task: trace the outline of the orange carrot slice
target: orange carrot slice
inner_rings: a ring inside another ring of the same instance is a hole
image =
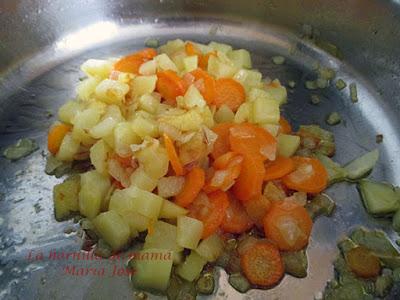
[[[305,208],[294,201],[290,199],[285,199],[285,200],[273,202],[271,209],[269,210],[264,219],[264,231],[266,236],[277,244],[280,250],[291,251],[299,250],[305,247],[308,243],[312,228],[313,223],[308,213]]]
[[[242,254],[240,262],[244,274],[250,283],[266,287],[270,287],[277,284],[283,276],[284,272],[284,266],[278,249],[270,243],[266,242],[258,242],[251,246]]]
[[[171,139],[168,135],[164,133],[163,135],[166,149],[167,151],[168,157],[170,161],[172,167],[174,171],[177,176],[180,176],[184,175],[184,169],[173,143]]]
[[[176,103],[176,97],[185,95],[186,90],[186,86],[185,81],[178,76],[177,73],[171,70],[162,71],[156,73],[158,78],[156,85],[156,90],[160,93],[162,97],[170,103]]]
[[[235,125],[234,123],[220,123],[212,128],[212,129],[218,136],[218,137],[214,144],[213,149],[211,153],[211,156],[215,159],[229,151],[230,151],[230,145],[229,141],[230,131],[229,131],[231,127]]]
[[[281,178],[286,175],[293,171],[295,167],[294,163],[291,158],[284,157],[280,156],[279,156],[273,161],[267,162],[265,168],[265,173],[264,180],[267,181],[273,180]]]
[[[270,133],[254,124],[246,123],[236,124],[229,129],[229,139],[231,150],[241,154],[245,154],[251,156],[256,156],[263,160],[268,159],[267,158],[274,161],[277,149],[277,144],[276,140]]]
[[[292,132],[292,128],[289,122],[282,116],[281,116],[279,121],[280,129],[280,133],[286,134],[290,134]]]
[[[216,93],[214,103],[218,108],[223,105],[227,105],[234,113],[238,109],[241,104],[245,101],[246,97],[245,91],[243,87],[240,83],[233,79],[229,78],[221,78],[216,81]]]
[[[151,48],[147,48],[142,50],[126,56],[122,58],[114,64],[114,70],[116,71],[132,73],[137,74],[141,65],[145,62],[149,60],[150,60],[157,55],[157,51]]]
[[[328,175],[326,169],[318,159],[305,157],[292,157],[295,166],[295,170],[283,177],[283,183],[289,188],[298,191],[309,193],[319,193],[327,187],[328,179]]]
[[[237,234],[245,232],[253,226],[253,222],[252,221],[247,214],[247,212],[239,201],[233,197],[230,197],[229,202],[229,207],[227,208],[225,216],[221,225],[221,229],[226,232],[231,233],[237,233]]]
[[[221,191],[216,191],[207,195],[203,193],[199,194],[199,195],[195,200],[188,208],[189,212],[189,216],[197,219],[203,222],[203,230],[202,239],[206,238],[216,232],[222,223],[227,209],[229,205],[228,197],[226,193]]]
[[[51,128],[48,134],[48,151],[54,155],[56,155],[66,134],[71,130],[71,126],[66,124],[57,124]]]
[[[175,203],[183,207],[186,207],[192,203],[205,184],[205,174],[204,170],[198,167],[194,167],[186,176],[184,185],[181,192],[175,197]]]
[[[196,82],[195,83],[203,97],[207,103],[208,105],[212,105],[214,101],[216,94],[216,80],[210,75],[205,71],[201,69],[197,69],[189,73],[194,76]]]

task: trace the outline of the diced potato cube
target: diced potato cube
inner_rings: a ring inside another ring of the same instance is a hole
[[[177,219],[177,241],[179,245],[185,248],[192,249],[196,248],[201,238],[203,231],[203,223],[196,219],[185,216],[179,216]]]
[[[293,155],[297,150],[300,144],[300,137],[295,135],[279,134],[277,138],[277,147],[278,155],[286,157],[289,157]]]
[[[208,63],[207,70],[209,73],[217,78],[233,77],[237,70],[233,64],[233,63],[229,61],[227,62],[222,62],[220,58],[214,56],[210,56]]]
[[[86,61],[81,65],[81,70],[86,74],[89,76],[97,76],[101,78],[107,78],[109,75],[111,71],[113,66],[112,62],[108,60],[90,59]]]
[[[177,217],[186,215],[188,212],[187,210],[176,204],[171,201],[164,199],[159,216],[160,218],[173,219],[177,218]]]
[[[133,79],[131,87],[132,91],[132,96],[135,97],[139,97],[145,94],[151,94],[155,89],[157,80],[157,76],[155,75],[151,75],[147,76],[138,76]]]
[[[152,75],[156,74],[157,68],[157,63],[155,60],[151,60],[142,64],[139,69],[139,74],[144,75]]]
[[[279,123],[280,115],[279,104],[277,101],[270,99],[258,98],[252,102],[252,114],[253,114],[252,118],[254,122],[259,124],[266,123],[277,124]]]
[[[280,126],[275,124],[260,124],[260,126],[266,130],[272,135],[276,137],[278,135],[280,128]]]
[[[167,42],[166,44],[161,46],[159,49],[161,53],[165,53],[170,56],[171,55],[175,52],[180,51],[178,50],[184,49],[185,43],[185,42],[179,39],[175,39],[177,40],[172,40]]]
[[[137,212],[142,215],[154,220],[158,218],[164,199],[150,192],[142,190],[136,187],[129,187],[132,189],[134,196],[133,206],[133,210]]]
[[[260,88],[263,86],[261,79],[262,81],[262,75],[260,72],[252,70],[241,69],[235,73],[233,77],[233,78],[241,83],[248,92],[252,87]]]
[[[142,95],[139,99],[139,108],[140,108],[147,112],[151,114],[156,114],[160,105],[160,98],[155,96],[154,93],[152,94],[148,94]]]
[[[136,153],[136,157],[140,163],[144,168],[144,169],[149,176],[154,179],[159,179],[167,174],[169,165],[169,161],[167,153],[164,147],[153,145],[145,148],[141,150]]]
[[[93,96],[95,92],[95,90],[97,86],[101,80],[101,78],[97,77],[90,77],[85,79],[79,83],[76,89],[76,93],[77,93],[79,99],[86,101],[90,100]]]
[[[81,174],[81,179],[80,184],[81,188],[79,194],[79,210],[81,214],[91,219],[95,217],[100,213],[102,201],[108,191],[110,187],[110,181],[108,177],[106,177],[94,170]]]
[[[197,69],[198,65],[198,56],[196,55],[192,55],[194,56],[189,56],[183,59],[183,61],[185,72],[190,72],[196,69]]]
[[[202,118],[203,124],[208,127],[211,128],[214,126],[214,118],[213,113],[210,108],[209,106],[204,106],[203,108],[197,107],[195,109],[200,115]]]
[[[119,213],[126,223],[128,224],[131,231],[131,237],[137,235],[137,232],[142,232],[148,230],[148,229],[150,225],[150,219],[134,211],[125,211],[127,212]]]
[[[154,248],[170,250],[175,253],[179,252],[183,250],[183,248],[177,244],[177,227],[168,223],[161,221],[156,221],[153,227],[152,233],[147,235],[142,249],[149,249]]]
[[[71,212],[79,211],[78,198],[79,191],[80,187],[80,179],[79,175],[77,176],[73,176],[69,178],[62,183],[55,185],[53,189],[53,195],[55,214],[56,220],[60,221],[70,216]]]
[[[130,179],[131,185],[150,192],[154,190],[157,185],[157,179],[155,179],[149,176],[146,172],[142,166],[138,168],[131,174]]]
[[[105,79],[99,83],[95,91],[97,99],[98,99],[103,102],[109,104],[119,104],[123,103],[126,94],[128,93],[129,89],[129,85],[115,80],[107,79]]]
[[[74,160],[74,156],[78,153],[80,147],[80,143],[74,139],[73,138],[71,133],[67,133],[64,137],[59,149],[56,155],[56,158],[61,161],[72,161]]]
[[[178,130],[183,131],[196,131],[200,129],[203,122],[203,119],[201,115],[195,110],[191,110],[187,112],[180,115],[166,115],[161,117],[159,121],[162,122],[166,123],[177,128]]]
[[[77,113],[72,122],[74,126],[72,132],[73,138],[76,140],[81,142],[86,145],[94,143],[93,139],[89,135],[87,132],[99,122],[101,117],[106,111],[106,107],[104,103],[98,102],[92,102],[88,108],[84,110]]]
[[[104,175],[107,175],[107,165],[106,161],[110,152],[110,147],[102,140],[98,140],[90,149],[90,160],[93,165],[98,172]]]
[[[222,105],[216,112],[214,116],[214,120],[218,123],[233,122],[235,117],[235,115],[231,109],[226,105]]]
[[[227,53],[230,51],[232,51],[232,46],[222,43],[218,43],[213,41],[211,42],[210,42],[208,46],[217,51],[221,51],[221,52],[226,54]]]
[[[247,100],[251,102],[255,100],[260,98],[269,99],[273,99],[269,93],[266,90],[258,88],[251,88],[248,94],[247,99]]]
[[[97,231],[100,235],[115,251],[119,250],[129,242],[130,235],[130,231],[129,227],[122,218],[119,214],[114,211],[108,211],[98,215],[93,221],[93,223]]]
[[[172,55],[170,57],[172,61],[173,61],[180,72],[184,72],[185,70],[184,60],[187,56],[184,50],[179,50],[181,51],[176,52]]]
[[[133,144],[137,144],[141,142],[141,139],[133,130],[131,123],[127,122],[121,122],[116,125],[114,129],[114,146],[115,152],[119,155],[123,157],[125,157],[131,154],[130,145]]]
[[[157,63],[157,68],[160,70],[171,70],[177,72],[178,70],[174,62],[164,53],[164,54],[157,55],[154,59]]]
[[[242,104],[241,104],[238,109],[234,117],[234,122],[237,123],[241,123],[245,122],[250,121],[251,117],[251,113],[252,107],[251,103],[246,102]]]
[[[198,254],[204,258],[209,262],[214,262],[222,253],[224,249],[224,242],[218,234],[214,234],[201,241],[199,245],[195,250]]]
[[[89,130],[89,133],[93,138],[98,139],[110,135],[113,131],[118,122],[114,119],[110,117],[106,118],[101,121],[96,125]]]
[[[245,68],[249,69],[253,66],[252,65],[250,54],[247,50],[241,49],[237,50],[232,50],[228,52],[227,53],[228,58],[231,59],[231,60],[236,67],[237,68]]]
[[[134,133],[143,139],[146,137],[156,137],[159,135],[158,126],[157,122],[154,119],[150,118],[146,118],[140,115],[137,115],[132,122],[132,129]]]
[[[183,98],[180,98],[184,101],[177,101],[179,106],[184,108],[189,109],[196,107],[201,107],[201,108],[206,106],[206,103],[203,97],[196,87],[194,85],[190,85]],[[183,102],[181,103],[178,102]]]
[[[274,80],[273,82],[265,87],[265,90],[269,93],[272,98],[279,102],[280,106],[281,105],[287,102],[287,91],[285,87],[280,84],[279,80]]]
[[[63,106],[61,106],[58,112],[58,116],[60,120],[61,121],[65,123],[72,124],[72,121],[77,113],[83,109],[83,105],[80,103],[71,100],[71,101],[66,102]]]
[[[172,251],[163,249],[147,249],[139,252],[138,257],[131,260],[130,264],[135,271],[135,272],[131,279],[134,286],[139,289],[164,291],[167,289],[173,264],[173,255]]]
[[[194,251],[191,251],[190,255],[186,257],[186,259],[184,263],[178,266],[177,270],[177,274],[182,278],[190,282],[194,281],[200,274],[204,266],[207,262],[207,260],[198,254]]]

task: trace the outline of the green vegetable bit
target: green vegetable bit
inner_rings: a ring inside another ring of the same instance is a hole
[[[233,288],[242,293],[244,293],[248,291],[251,288],[250,284],[246,278],[240,273],[235,273],[230,275],[228,281],[231,285]]]
[[[151,38],[152,39],[147,39],[145,42],[145,46],[151,48],[157,48],[159,45],[159,41],[157,39]]]
[[[101,257],[106,258],[110,257],[112,254],[112,247],[102,239],[99,239],[97,243],[96,247],[94,251],[94,254]]]
[[[350,97],[352,102],[354,103],[358,102],[357,87],[355,83],[351,83],[349,86],[350,90]]]
[[[288,81],[288,86],[291,88],[295,88],[296,84],[296,82],[292,80]]]
[[[329,184],[333,184],[333,183],[342,181],[346,179],[348,175],[348,171],[344,168],[342,168],[339,164],[335,162],[327,156],[320,154],[316,154],[317,158],[319,159],[326,169],[328,174]]]
[[[309,80],[305,82],[305,87],[310,90],[314,90],[318,89],[317,81],[311,81]]]
[[[209,273],[205,273],[200,276],[196,283],[196,288],[198,293],[206,295],[209,295],[213,293],[215,287],[215,283],[214,279],[213,274]]]
[[[341,122],[341,118],[340,114],[336,112],[333,112],[329,114],[326,119],[326,123],[329,125],[333,126],[339,124]]]
[[[290,252],[284,252],[282,253],[282,257],[284,264],[286,273],[298,278],[303,278],[307,276],[308,261],[306,253],[303,249],[302,251]]]
[[[400,232],[400,210],[398,210],[394,215],[392,219],[392,226],[395,231]]]
[[[318,105],[321,101],[320,97],[318,95],[314,94],[312,94],[310,100],[310,102],[314,105]]]
[[[3,153],[4,157],[10,160],[17,160],[30,154],[39,149],[39,148],[37,144],[34,140],[26,138],[22,138],[17,141],[17,143],[6,148]]]
[[[276,56],[272,57],[272,59],[273,63],[277,65],[281,65],[284,64],[285,60],[285,57],[281,56]]]
[[[347,87],[347,86],[346,82],[341,79],[338,79],[335,84],[335,85],[338,90],[342,90]]]
[[[315,218],[321,215],[327,216],[331,216],[336,206],[334,201],[328,196],[324,194],[319,194],[314,197],[311,201],[307,202],[307,203],[305,207],[312,218],[316,219]]]
[[[389,294],[391,289],[393,285],[393,280],[392,276],[384,275],[382,275],[377,278],[375,282],[375,295],[379,297],[385,297]]]
[[[336,75],[336,71],[331,68],[328,68],[324,67],[319,69],[319,77],[322,79],[329,80],[333,79]]]
[[[193,282],[189,282],[178,277],[177,275],[173,274],[170,279],[169,285],[167,290],[166,292],[168,300],[195,300],[197,295],[196,287],[195,286]]]
[[[379,151],[380,150],[376,149],[374,150],[369,152],[361,156],[347,164],[345,167],[348,173],[348,178],[353,180],[361,178],[366,175],[369,174],[376,164],[379,158]]]
[[[321,89],[323,89],[327,87],[328,85],[328,80],[323,78],[317,78],[316,83],[317,87]]]

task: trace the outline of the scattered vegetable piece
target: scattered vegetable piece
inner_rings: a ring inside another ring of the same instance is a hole
[[[234,274],[229,275],[228,281],[232,286],[235,289],[241,293],[246,293],[251,287],[249,282],[246,278],[245,276],[244,276],[240,273],[232,273]]]
[[[175,203],[183,207],[186,207],[192,203],[195,199],[203,187],[205,183],[205,175],[204,170],[198,167],[194,167],[186,176],[185,182],[181,192],[175,197]]]
[[[327,124],[332,126],[335,125],[339,124],[341,121],[341,117],[339,113],[337,112],[333,112],[329,114],[326,118],[326,122]]]
[[[15,145],[12,145],[6,148],[3,153],[4,157],[10,160],[17,160],[30,154],[37,150],[39,148],[37,144],[34,140],[25,138],[21,139],[19,139]]]
[[[354,103],[358,102],[357,87],[355,83],[351,83],[349,86],[350,90],[350,97],[352,102]]]
[[[215,283],[214,279],[213,274],[207,273],[203,274],[202,274],[196,283],[196,288],[198,292],[199,293],[205,295],[211,295],[213,292],[215,288]]]
[[[336,206],[334,201],[328,196],[324,194],[318,194],[312,199],[307,203],[305,207],[309,214],[311,218],[315,219],[317,217],[321,215],[330,216],[331,216]]]
[[[367,174],[373,169],[377,162],[379,158],[379,151],[380,150],[376,149],[374,150],[369,152],[361,156],[354,160],[349,163],[344,167],[348,174],[347,175],[348,178],[353,180],[361,178]]]
[[[318,96],[320,95],[312,94],[310,98],[311,103],[314,105],[318,105],[321,101],[320,97]]]
[[[293,252],[283,252],[282,255],[282,259],[284,263],[284,268],[286,273],[298,278],[303,278],[307,276],[308,261],[307,258],[306,252],[303,250],[299,251]]]
[[[280,56],[273,56],[272,58],[272,62],[277,65],[281,65],[284,64],[286,59],[284,58],[286,57]]]
[[[341,79],[338,79],[335,84],[336,88],[339,90],[343,90],[347,86],[346,82]]]

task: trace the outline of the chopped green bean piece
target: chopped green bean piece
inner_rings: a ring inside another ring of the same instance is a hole
[[[321,101],[321,100],[319,96],[315,94],[312,94],[311,96],[311,100],[310,102],[314,105],[318,105]]]
[[[336,206],[334,201],[328,196],[325,194],[317,194],[312,200],[307,203],[305,207],[309,213],[312,218],[315,218],[321,215],[328,216],[332,215],[333,212]]]
[[[272,57],[272,59],[273,63],[277,65],[281,65],[284,64],[285,60],[285,57],[281,56],[276,56]]]
[[[243,293],[247,292],[250,288],[251,287],[250,284],[246,278],[240,273],[234,273],[229,276],[228,282],[231,284],[233,288],[242,293]]]
[[[393,285],[393,280],[392,276],[384,275],[382,275],[377,278],[375,282],[375,295],[379,297],[386,297],[389,293]]]
[[[333,112],[329,114],[326,119],[326,123],[329,125],[333,126],[339,124],[341,122],[341,118],[340,114],[336,112]]]
[[[311,81],[309,80],[305,82],[305,87],[310,90],[315,90],[319,87],[318,86],[316,81]]]
[[[212,294],[214,290],[215,286],[215,284],[213,274],[209,273],[204,273],[206,274],[202,274],[198,280],[197,279],[196,286],[197,292],[201,294],[208,295]]]
[[[296,84],[296,82],[292,80],[288,81],[288,86],[291,88],[295,88]]]
[[[295,277],[299,278],[303,278],[307,276],[308,261],[306,253],[303,249],[302,251],[290,252],[284,252],[282,253],[282,257],[284,264],[285,268],[285,272]]]
[[[3,153],[4,157],[10,160],[17,160],[30,154],[39,149],[39,148],[37,144],[34,140],[26,138],[22,138],[17,141],[17,143],[6,148]]]
[[[339,90],[343,90],[347,86],[346,82],[341,79],[338,79],[335,84],[336,88]]]
[[[316,83],[317,87],[321,89],[323,89],[327,87],[328,85],[328,80],[323,78],[317,78]]]
[[[145,42],[145,46],[151,48],[157,48],[159,45],[159,41],[157,39],[151,38],[152,39],[147,39]]]
[[[325,68],[320,68],[319,71],[320,78],[327,80],[331,80],[332,79],[336,76],[336,72],[332,68],[328,68],[324,67]]]
[[[357,87],[355,83],[351,83],[349,86],[350,90],[350,97],[352,102],[354,103],[358,102]]]

